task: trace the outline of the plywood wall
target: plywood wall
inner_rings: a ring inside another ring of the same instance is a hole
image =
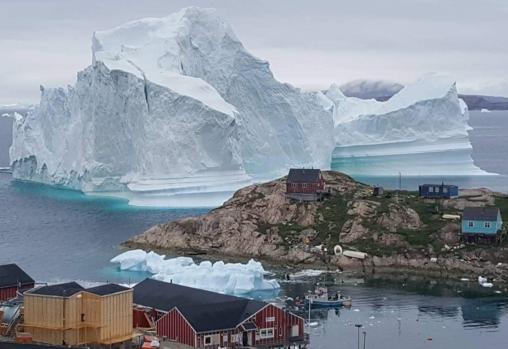
[[[72,345],[92,343],[100,343],[109,344],[127,340],[131,338],[133,329],[132,324],[132,290],[102,297],[86,292],[80,292],[68,298],[25,294],[25,329],[33,335],[33,340],[51,344],[63,344]]]

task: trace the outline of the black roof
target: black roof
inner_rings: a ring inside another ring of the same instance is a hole
[[[314,183],[319,181],[321,172],[320,169],[290,169],[287,180],[287,182],[292,183]]]
[[[225,302],[200,305],[188,305],[176,307],[197,332],[205,332],[237,328],[240,323],[248,318],[268,304],[260,301],[245,299],[234,297],[238,299]]]
[[[177,306],[203,305],[208,304],[221,303],[235,301],[242,298],[226,295],[208,291],[160,281],[148,278],[134,286],[133,299],[135,304],[153,308],[164,311],[168,311]]]
[[[112,294],[125,291],[131,289],[117,284],[108,283],[110,284],[106,284],[102,285],[96,287],[88,288],[84,291],[88,292],[101,296],[109,295]]]
[[[477,220],[496,221],[498,216],[499,210],[497,207],[465,207],[463,211],[463,219],[468,220]]]
[[[30,294],[34,294],[52,296],[69,297],[85,289],[80,285],[75,282],[69,282],[67,283],[57,284],[53,285],[45,286],[29,291]]]
[[[18,286],[21,282],[21,285],[32,284],[34,283],[34,280],[16,264],[7,264],[5,265],[0,265],[0,288],[13,287]]]

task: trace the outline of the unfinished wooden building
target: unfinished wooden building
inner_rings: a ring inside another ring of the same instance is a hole
[[[108,284],[86,289],[74,282],[41,287],[25,293],[24,298],[24,324],[25,332],[29,332],[32,336],[34,341],[43,343],[65,345],[76,345],[91,344],[109,345],[132,341],[132,311],[133,303],[132,289],[114,284]]]

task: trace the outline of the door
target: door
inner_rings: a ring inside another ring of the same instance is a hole
[[[299,334],[299,325],[293,325],[291,328],[291,337],[297,337],[301,336]]]
[[[243,332],[243,337],[242,342],[243,346],[248,346],[249,344],[248,332],[246,331]]]

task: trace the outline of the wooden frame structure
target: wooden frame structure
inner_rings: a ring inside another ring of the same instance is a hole
[[[133,331],[132,324],[133,320],[132,316],[133,298],[132,289],[126,288],[116,285],[105,285],[90,289],[76,290],[54,294],[34,291],[25,293],[24,302],[24,331],[31,333],[34,341],[44,343],[62,345],[104,344],[106,345],[124,342],[131,340]],[[104,292],[108,287],[111,292]]]

